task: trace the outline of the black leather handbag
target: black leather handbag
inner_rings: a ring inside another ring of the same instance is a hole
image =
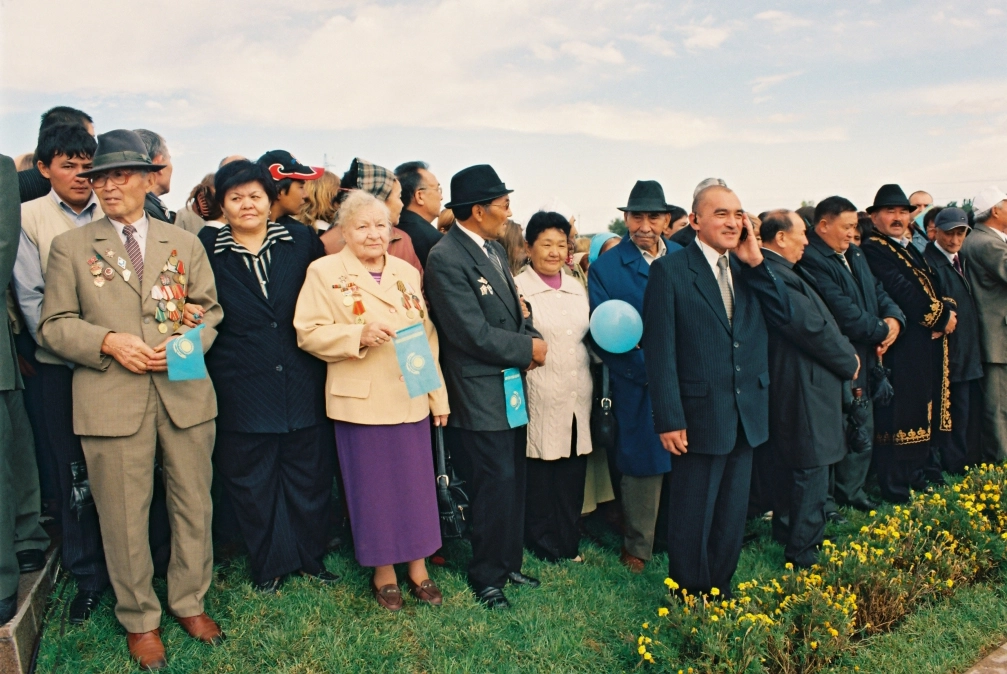
[[[461,538],[468,534],[470,526],[468,518],[470,500],[464,489],[464,481],[460,480],[449,463],[449,458],[446,453],[443,438],[443,428],[437,426],[435,434],[436,487],[442,539]]]
[[[607,366],[602,364],[600,395],[596,395],[590,421],[591,438],[593,446],[610,452],[615,450],[617,436],[617,422],[612,409],[612,402],[610,395],[609,371]]]

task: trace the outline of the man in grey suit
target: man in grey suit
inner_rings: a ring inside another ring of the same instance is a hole
[[[462,170],[451,179],[452,208],[458,222],[430,251],[424,273],[431,314],[440,334],[441,363],[452,411],[448,426],[457,441],[455,463],[470,489],[472,559],[468,569],[469,582],[478,600],[491,610],[510,607],[502,589],[507,582],[535,588],[540,582],[521,573],[525,498],[526,428],[509,419],[503,370],[512,369],[527,371],[545,363],[547,345],[524,317],[516,288],[507,266],[507,254],[497,241],[510,215],[510,191],[489,165],[477,165]]]
[[[979,318],[983,376],[982,385],[984,403],[982,445],[982,460],[999,462],[1007,458],[1007,361],[1007,194],[992,185],[981,191],[973,201],[975,228],[962,244],[961,253],[966,262],[966,272],[971,285]]]
[[[20,573],[39,569],[39,562],[50,540],[39,523],[41,503],[33,436],[23,401],[23,384],[18,367],[10,319],[5,315],[5,324],[0,331],[0,625],[13,619],[17,609],[17,591]],[[6,289],[11,280],[20,238],[20,201],[17,174],[13,160],[0,154],[0,289]]]
[[[814,288],[815,278],[795,267],[808,244],[805,221],[793,211],[774,211],[761,221],[761,239],[766,263],[787,288],[793,311],[792,321],[784,325],[769,327],[769,443],[761,450],[770,452],[779,470],[773,508],[773,536],[785,545],[785,559],[800,567],[809,567],[816,562],[825,531],[830,466],[842,460],[847,452],[843,424],[843,391],[857,375],[860,363],[855,347],[840,330],[828,307]]]

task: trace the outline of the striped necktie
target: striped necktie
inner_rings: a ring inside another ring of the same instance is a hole
[[[137,277],[137,281],[142,283],[143,273],[143,257],[138,244],[132,235],[136,232],[136,228],[132,225],[123,225],[123,231],[125,238],[125,247]]]
[[[506,281],[507,276],[504,273],[502,262],[490,245],[490,241],[485,241],[483,246],[489,258],[500,275],[502,279]]]
[[[728,275],[729,262],[726,253],[717,260],[718,272],[718,282],[722,299],[724,303],[726,312],[729,322],[733,324],[734,300],[733,292]]]

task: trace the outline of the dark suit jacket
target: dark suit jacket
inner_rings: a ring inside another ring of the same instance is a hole
[[[20,199],[21,204],[42,197],[49,193],[51,189],[51,182],[43,176],[37,167],[33,167],[24,171],[17,172],[17,176]]]
[[[484,251],[457,224],[430,251],[425,272],[425,287],[432,317],[439,333],[441,363],[451,408],[449,425],[475,431],[509,430],[503,384],[503,370],[511,368],[525,369],[532,361],[532,337],[540,337],[530,321],[523,318],[513,278],[507,272],[507,256],[501,245],[494,241],[490,243],[503,265],[505,279],[501,277]]]
[[[836,254],[811,228],[807,233],[809,244],[797,265],[828,306],[841,331],[856,347],[862,366],[855,385],[867,392],[869,371],[877,362],[875,348],[888,336],[888,327],[883,318],[894,318],[904,325],[905,319],[902,311],[888,295],[879,281],[874,277],[860,248],[851,244],[844,256],[851,267],[849,271]]]
[[[938,278],[943,293],[956,302],[957,322],[955,331],[947,337],[950,378],[950,382],[963,382],[981,378],[983,375],[981,362],[978,314],[972,293],[971,285],[966,277],[970,271],[968,261],[959,253],[959,262],[965,275],[959,274],[945,254],[939,250],[933,242],[928,243],[923,253]]]
[[[317,235],[309,227],[299,224],[285,226],[295,241],[277,241],[272,245],[268,287],[269,299],[263,296],[254,272],[248,269],[240,254],[227,250],[215,255],[214,250],[220,229],[204,227],[198,235],[206,250],[215,276],[218,300],[224,310],[224,318],[217,327],[218,335],[213,347],[206,355],[206,365],[215,387],[218,403],[217,425],[220,430],[250,433],[284,433],[325,422],[325,363],[298,348],[292,315],[310,263],[324,255],[324,249]]]
[[[826,304],[789,261],[772,251],[764,249],[763,253],[770,268],[786,287],[793,310],[792,321],[783,325],[769,327],[769,368],[771,384],[769,394],[770,446],[785,465],[797,468],[807,468],[830,465],[842,460],[846,453],[842,407],[843,387],[848,385],[857,369],[856,350],[840,330]]]
[[[148,216],[169,223],[174,224],[176,214],[168,209],[159,198],[149,191],[145,197],[144,209]]]
[[[671,469],[671,456],[663,447],[653,428],[652,404],[648,391],[648,377],[642,349],[635,349],[623,354],[610,353],[595,345],[594,349],[609,368],[613,408],[618,424],[617,465],[623,473],[638,477],[665,473]],[[645,292],[651,268],[629,236],[625,236],[620,243],[590,266],[588,286],[591,312],[605,301],[616,299],[629,303],[642,315]],[[667,250],[666,256],[682,249],[676,243],[666,242]]]
[[[443,236],[436,228],[417,214],[408,210],[403,210],[397,227],[403,231],[411,238],[414,250],[421,264],[425,268],[430,250]]]
[[[13,159],[4,155],[0,155],[0,291],[6,291],[11,280],[21,234],[20,204],[21,200],[18,189],[18,178]],[[24,388],[17,362],[17,354],[10,320],[5,310],[0,325],[0,392]]]
[[[793,312],[786,289],[765,262],[751,269],[731,256],[735,306],[733,320],[729,323],[717,280],[697,241],[683,251],[660,258],[652,266],[645,297],[643,345],[654,412],[654,428],[659,433],[687,428],[690,453],[717,455],[728,454],[736,447],[739,421],[749,445],[758,447],[768,439],[768,402],[769,377],[767,320],[774,325],[789,323]]]
[[[672,235],[669,240],[683,247],[686,247],[694,241],[696,237],[696,230],[690,225],[687,226]]]

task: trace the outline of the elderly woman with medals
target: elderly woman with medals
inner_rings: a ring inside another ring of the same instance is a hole
[[[438,361],[438,337],[421,293],[419,272],[406,262],[387,253],[391,229],[388,207],[372,195],[360,189],[351,193],[339,208],[336,225],[347,243],[339,253],[319,259],[310,266],[296,306],[294,321],[300,348],[329,363],[325,399],[328,417],[335,420],[335,436],[357,559],[362,566],[374,567],[372,590],[379,604],[393,612],[402,608],[403,600],[393,564],[408,563],[407,584],[413,596],[422,603],[441,605],[441,592],[427,574],[425,559],[441,546],[431,447],[430,419],[437,426],[446,426],[449,406]]]
[[[257,591],[273,594],[287,575],[295,572],[325,584],[338,581],[323,565],[335,457],[333,443],[324,408],[325,363],[299,349],[293,323],[295,303],[310,264],[325,254],[315,231],[298,223],[269,222],[270,207],[277,197],[272,177],[258,164],[241,159],[223,166],[215,175],[215,196],[228,223],[220,229],[207,227],[198,234],[213,268],[219,301],[225,311],[214,347],[206,357],[206,367],[215,384],[219,409],[214,459],[217,474],[233,507],[237,527],[249,551],[251,576]],[[171,285],[164,285],[162,292],[174,290]]]

